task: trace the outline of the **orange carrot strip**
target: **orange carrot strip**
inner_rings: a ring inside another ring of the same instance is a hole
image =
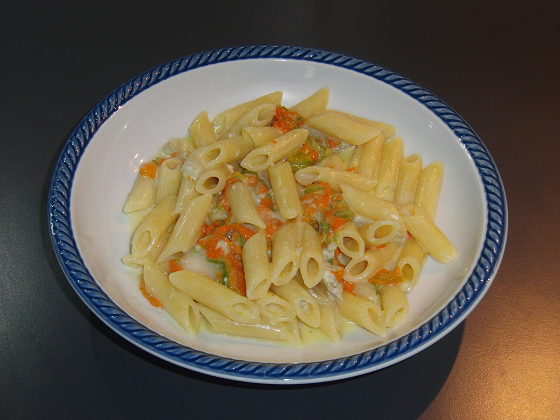
[[[141,165],[139,174],[150,178],[156,178],[157,172],[157,165],[152,162],[148,162]]]
[[[163,308],[163,306],[161,302],[147,291],[144,279],[142,277],[139,287],[139,289],[143,295],[149,302],[152,306],[159,308]]]

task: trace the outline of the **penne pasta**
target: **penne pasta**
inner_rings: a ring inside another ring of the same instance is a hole
[[[300,114],[303,118],[307,119],[313,116],[322,112],[326,109],[329,97],[329,89],[325,87],[288,109],[292,112],[296,112]]]
[[[154,205],[155,199],[155,187],[154,180],[148,176],[138,175],[133,188],[124,206],[123,211],[126,213],[131,213],[135,211],[148,209]]]
[[[348,184],[341,184],[342,193],[350,208],[358,214],[371,220],[390,219],[397,221],[401,227],[400,226],[399,232],[401,235],[406,236],[406,230],[401,220],[398,210],[395,205],[380,198],[374,196],[356,188]]]
[[[406,242],[398,258],[397,265],[405,281],[400,286],[403,291],[408,292],[413,289],[418,281],[427,253],[423,247],[418,242],[415,238],[412,238]]]
[[[356,122],[338,113],[330,111],[326,111],[307,120],[307,124],[313,128],[344,141],[352,145],[360,145],[379,135],[381,131],[374,127]]]
[[[439,160],[427,166],[422,170],[418,181],[413,204],[422,208],[429,217],[434,218],[442,183],[443,175],[443,165]]]
[[[456,258],[458,253],[456,249],[445,235],[435,224],[426,212],[420,207],[413,205],[401,207],[400,211],[403,221],[408,231],[436,261],[446,263]]]
[[[369,300],[357,296],[345,291],[343,294],[343,302],[339,308],[339,313],[350,321],[375,334],[380,336],[384,336],[386,332],[386,326],[383,312],[380,307]]]
[[[377,176],[379,169],[383,147],[387,136],[383,133],[382,133],[368,141],[361,146],[361,149],[356,167],[358,173],[366,176],[375,180],[377,185]]]
[[[334,232],[334,239],[333,241],[343,254],[352,259],[360,258],[363,256],[365,249],[365,243],[354,223],[350,221]]]
[[[182,160],[175,158],[170,158],[161,163],[158,169],[157,176],[156,194],[155,203],[157,205],[165,198],[178,195],[180,185],[182,177],[181,167],[182,165]]]
[[[260,104],[269,103],[280,104],[282,100],[283,94],[281,91],[276,91],[247,102],[241,104],[222,112],[215,117],[212,124],[215,133],[219,137],[233,125],[242,116],[251,109]]]
[[[251,151],[240,163],[242,167],[248,170],[256,172],[264,170],[298,150],[303,144],[307,138],[308,130],[304,129],[295,129],[283,135],[267,142],[262,146]]]
[[[280,215],[287,220],[293,219],[302,213],[302,206],[299,197],[294,177],[290,163],[285,161],[278,164],[273,165],[268,168],[270,183],[272,187]]]
[[[189,251],[196,243],[199,237],[206,215],[209,211],[212,200],[211,195],[206,194],[198,197],[189,202],[180,215],[174,226],[169,238],[166,244],[156,262],[161,263],[173,255],[180,252],[185,253]]]
[[[209,170],[200,175],[195,185],[195,190],[200,194],[207,194],[212,195],[216,194],[224,189],[227,180],[232,173],[232,169],[224,165],[224,166]]]
[[[258,127],[252,126],[250,127],[244,127],[241,131],[241,135],[247,140],[251,142],[254,148],[257,148],[265,144],[265,143],[278,137],[282,134],[279,130],[273,127]]]
[[[343,340],[343,319],[381,337],[390,328],[401,325],[410,310],[407,295],[417,284],[427,256],[443,263],[454,260],[458,252],[434,221],[443,178],[443,164],[438,161],[423,168],[422,158],[416,154],[404,156],[404,143],[393,125],[327,108],[330,89],[323,88],[288,109],[281,103],[283,95],[279,90],[230,108],[210,120],[206,111],[199,113],[188,128],[187,136],[168,140],[153,159],[143,164],[122,210],[131,214],[132,235],[129,252],[121,261],[143,276],[138,287],[151,304],[167,311],[190,336],[198,333],[201,318],[210,332],[298,346],[318,339],[335,343]]]
[[[264,297],[269,288],[272,281],[272,274],[267,251],[266,234],[261,231],[250,237],[245,243],[242,250],[242,258],[245,275],[246,289],[247,297],[252,300],[258,299]]]
[[[272,322],[284,322],[293,320],[296,316],[294,308],[287,302],[283,299],[268,290],[263,296],[255,300],[255,302],[262,316],[268,319]]]
[[[366,246],[373,247],[382,245],[394,239],[399,232],[401,225],[396,219],[386,219],[384,220],[380,220],[363,225],[358,228],[359,233],[363,239]]]
[[[209,145],[213,143],[218,139],[209,120],[207,112],[203,111],[197,116],[189,128],[190,136],[196,149],[198,148]]]
[[[226,194],[230,204],[233,217],[239,223],[243,223],[252,225],[259,229],[265,229],[266,225],[259,214],[251,193],[251,192],[247,186],[241,182],[234,182],[228,189]]]
[[[282,286],[271,285],[271,291],[289,303],[293,307],[298,318],[313,328],[318,328],[320,324],[320,312],[318,304],[308,291],[297,280],[293,279]]]
[[[299,184],[306,186],[316,182],[326,182],[333,190],[339,192],[341,190],[340,184],[350,184],[361,190],[368,191],[372,190],[376,186],[377,182],[373,178],[357,173],[344,170],[318,166],[312,166],[298,170],[294,175]]]
[[[321,239],[316,230],[308,224],[303,222],[296,222],[295,229],[299,231],[299,244],[298,248],[301,248],[299,259],[299,268],[302,279],[306,287],[311,288],[318,284],[321,280],[325,271],[325,263],[323,257]]]
[[[384,145],[381,154],[381,158],[378,173],[378,181],[375,192],[375,195],[387,201],[393,202],[397,184],[400,164],[403,157],[403,153],[404,147],[402,139],[399,136]]]
[[[394,327],[401,323],[407,316],[409,308],[409,304],[406,295],[398,285],[388,285],[380,289],[379,296],[384,315],[386,327]]]
[[[295,344],[293,333],[288,327],[281,323],[271,323],[261,319],[253,323],[245,323],[233,320],[216,311],[201,305],[200,310],[209,327],[212,332],[220,334],[225,334],[260,339],[272,340]]]
[[[173,286],[169,280],[167,274],[160,268],[152,262],[146,261],[143,270],[143,277],[146,289],[152,296],[156,298],[189,335],[197,335],[200,323],[200,313],[198,305],[190,298],[175,288]]]
[[[419,177],[422,170],[422,159],[418,154],[414,154],[407,157],[403,158],[399,167],[399,172],[394,198],[394,203],[398,206],[412,204],[414,198]]]
[[[260,321],[260,314],[256,304],[247,298],[203,275],[198,273],[186,270],[181,270],[170,274],[169,279],[172,285],[184,293],[192,299],[212,309],[230,319],[234,321],[245,323],[254,323]]]
[[[272,250],[272,284],[276,286],[284,285],[293,279],[297,272],[299,267],[298,244],[298,233],[295,228],[295,224],[290,223],[280,227],[273,237],[271,246]]]
[[[151,210],[149,214],[145,217],[136,230],[133,235],[131,243],[131,253],[137,258],[141,258],[145,257],[156,248],[162,238],[170,226],[176,221],[178,216],[173,212],[176,202],[176,197],[168,197]]]

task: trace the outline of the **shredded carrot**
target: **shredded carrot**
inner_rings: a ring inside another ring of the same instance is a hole
[[[332,149],[333,148],[337,147],[341,142],[332,138],[328,137],[326,140],[327,146]]]
[[[163,308],[163,306],[159,300],[155,297],[150,294],[146,288],[145,282],[143,278],[142,277],[139,287],[139,289],[145,298],[149,301],[152,306],[159,308]]]
[[[184,269],[180,263],[180,260],[178,259],[170,259],[169,262],[169,268],[171,272],[174,272],[184,270]]]
[[[281,106],[277,106],[275,114],[273,117],[272,127],[276,128],[283,133],[287,132],[300,127],[304,125],[305,121],[299,113],[295,112],[291,112],[286,108]]]
[[[352,294],[355,294],[354,291],[355,284],[354,283],[343,280],[343,289],[348,292]]]
[[[153,179],[156,178],[157,173],[157,169],[158,169],[156,164],[152,162],[148,162],[141,165],[140,170],[140,174],[141,176],[145,176]]]
[[[357,167],[351,167],[346,170],[349,172],[353,172],[353,173],[357,172]]]

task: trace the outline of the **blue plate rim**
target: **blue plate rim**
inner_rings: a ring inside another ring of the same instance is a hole
[[[214,376],[248,382],[286,384],[323,382],[356,376],[383,368],[415,354],[450,332],[471,312],[487,291],[497,272],[504,252],[507,235],[507,206],[504,188],[496,166],[487,149],[472,128],[449,106],[429,91],[408,79],[384,67],[346,55],[314,48],[272,45],[251,45],[217,49],[189,55],[170,61],[145,72],[125,83],[108,95],[87,113],[67,139],[56,162],[50,182],[47,201],[49,229],[54,250],[62,270],[75,291],[89,308],[107,325],[127,340],[148,352],[177,365]],[[124,104],[155,84],[181,73],[217,63],[251,59],[282,59],[301,60],[337,66],[369,76],[392,86],[419,102],[430,110],[452,130],[475,164],[484,188],[488,217],[484,241],[480,255],[472,273],[462,288],[446,306],[433,318],[405,336],[368,351],[352,356],[312,363],[260,363],[235,360],[204,353],[168,339],[145,327],[122,310],[104,292],[96,282],[83,262],[73,236],[70,211],[70,200],[73,178],[83,152],[102,124]]]

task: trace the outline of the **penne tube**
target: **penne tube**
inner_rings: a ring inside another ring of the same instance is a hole
[[[328,156],[322,160],[319,164],[319,165],[324,167],[342,170],[345,170],[350,167],[338,153],[335,153]]]
[[[245,275],[246,289],[247,297],[252,300],[258,299],[264,297],[269,288],[272,280],[271,268],[268,257],[268,252],[265,232],[261,231],[254,234],[246,241],[242,249],[242,255],[243,267]]]
[[[165,198],[171,196],[177,196],[178,194],[182,176],[181,167],[183,162],[179,159],[175,158],[170,158],[162,162],[158,169],[156,181],[156,196],[155,200],[156,206]]]
[[[405,244],[400,254],[396,265],[399,269],[401,274],[405,281],[399,285],[404,292],[408,292],[414,288],[418,281],[427,253],[423,247],[418,242],[415,238],[410,238]]]
[[[176,202],[177,197],[168,197],[152,209],[139,225],[133,235],[131,243],[131,250],[134,257],[139,258],[146,257],[158,244],[170,226],[176,221],[178,216],[173,212]]]
[[[174,157],[183,161],[187,158],[190,154],[196,148],[184,138],[173,138],[168,141],[168,146],[170,150],[169,157]]]
[[[341,315],[350,321],[375,334],[381,336],[385,335],[386,331],[385,321],[383,312],[379,306],[368,300],[344,291],[343,294],[343,302],[339,307],[339,311]]]
[[[402,222],[398,211],[395,205],[373,195],[358,189],[348,184],[341,184],[343,196],[352,210],[359,215],[371,219],[369,220],[391,219],[396,220],[400,225],[399,233],[403,236],[406,236],[406,230]]]
[[[358,230],[353,222],[348,222],[334,232],[333,241],[343,254],[352,259],[359,258],[363,256],[365,248],[365,243]]]
[[[366,251],[373,254],[378,264],[379,269],[383,268],[389,271],[394,270],[398,258],[401,252],[404,245],[407,241],[402,241],[392,241],[377,247],[373,247]]]
[[[366,246],[373,247],[382,245],[394,239],[402,225],[396,219],[386,219],[384,220],[380,220],[363,225],[358,228],[358,231],[363,239]]]
[[[318,304],[311,295],[297,280],[294,279],[281,286],[271,285],[271,291],[292,305],[298,318],[313,328],[318,328],[320,324],[320,312]]]
[[[197,335],[200,324],[200,312],[197,304],[189,297],[175,288],[173,286],[169,280],[167,275],[162,269],[152,262],[146,261],[143,270],[143,277],[145,284],[146,290],[161,303],[163,307],[183,328],[189,335]]]
[[[272,322],[284,322],[292,320],[296,317],[295,309],[286,301],[273,293],[267,290],[264,295],[254,301],[258,308],[262,316],[268,319]]]
[[[161,264],[173,255],[179,252],[186,253],[194,246],[199,238],[202,227],[211,205],[212,201],[212,195],[206,194],[198,197],[189,202],[185,207],[174,226],[170,236],[166,244],[158,258],[157,262]]]
[[[275,200],[280,214],[284,219],[288,220],[293,219],[303,212],[291,166],[289,162],[284,161],[280,163],[273,165],[268,168],[268,172],[271,186],[273,191]]]
[[[381,159],[381,155],[386,138],[385,134],[382,133],[368,141],[362,145],[357,165],[357,173],[367,176],[377,181],[377,176]]]
[[[419,177],[422,170],[422,159],[418,154],[414,154],[407,157],[403,158],[399,167],[399,172],[394,198],[395,205],[399,207],[408,204],[412,204],[414,198]]]
[[[386,139],[391,139],[396,135],[397,131],[395,127],[389,124],[381,122],[376,121],[351,114],[336,110],[331,111],[335,112],[361,124],[369,125],[378,129],[385,135]]]
[[[183,174],[180,185],[177,199],[175,207],[173,212],[176,214],[180,214],[183,210],[187,204],[189,202],[200,195],[196,190],[196,177],[188,175]]]
[[[252,323],[246,323],[235,321],[208,307],[201,306],[200,311],[204,318],[210,330],[215,333],[232,335],[236,336],[285,342],[292,344],[298,344],[294,339],[292,331],[283,323],[271,323],[264,319],[261,319]]]
[[[345,168],[349,171],[357,171],[363,146],[364,145],[358,145],[360,146],[355,146],[351,156],[348,162],[347,168]]]
[[[207,112],[203,111],[195,118],[189,129],[191,139],[192,139],[195,148],[198,148],[209,145],[213,143],[218,139],[214,132],[212,125],[209,120]]]
[[[251,171],[258,172],[266,169],[270,166],[287,157],[299,149],[303,145],[307,138],[308,134],[308,130],[304,129],[294,129],[274,139],[269,141],[262,146],[250,152],[241,162],[241,166],[246,169]]]
[[[307,126],[323,132],[329,135],[344,141],[352,145],[360,145],[379,135],[381,131],[374,127],[356,122],[347,117],[329,110],[324,112],[307,120]]]
[[[299,248],[301,248],[299,258],[299,268],[302,279],[306,287],[311,288],[318,284],[321,280],[325,271],[325,264],[322,250],[321,237],[313,227],[307,223],[303,222],[295,223],[296,228],[299,232]]]
[[[340,184],[351,184],[361,190],[370,191],[376,186],[377,182],[376,180],[367,176],[358,173],[337,169],[319,166],[311,166],[298,170],[294,175],[296,180],[302,185],[306,186],[318,181],[327,183],[334,191],[341,192]]]
[[[367,282],[360,282],[356,283],[355,282],[352,290],[354,294],[372,302],[373,303],[379,306],[378,301],[378,295],[375,286]]]
[[[443,178],[443,165],[441,161],[436,161],[425,167],[422,171],[419,178],[413,203],[423,209],[427,215],[433,219],[435,215]]]
[[[265,143],[278,137],[283,133],[276,128],[272,127],[244,127],[241,131],[241,135],[247,140],[251,142],[254,148],[258,148],[265,144]]]
[[[241,136],[237,136],[217,141],[209,145],[197,149],[191,153],[183,166],[183,174],[198,175],[203,171],[211,169],[235,162],[245,157],[253,148],[251,143]]]
[[[245,223],[250,224],[260,229],[264,230],[266,226],[259,213],[251,192],[247,186],[242,182],[234,182],[227,190],[226,194],[231,207],[231,211],[234,219],[236,222],[241,224]]]
[[[401,217],[408,231],[436,261],[443,263],[451,262],[458,254],[457,250],[441,230],[436,225],[428,214],[420,207],[413,205],[402,206],[400,210]]]
[[[296,274],[299,267],[298,244],[298,237],[297,232],[293,223],[289,223],[281,226],[273,236],[271,245],[272,253],[272,283],[276,286],[280,286],[285,284],[292,280]]]
[[[207,194],[212,195],[222,191],[226,184],[227,179],[228,179],[232,172],[232,171],[229,167],[224,165],[224,166],[209,170],[200,175],[195,185],[195,190],[200,194]]]
[[[283,322],[282,324],[290,331],[292,340],[290,344],[299,345],[303,342],[302,341],[300,328],[300,324],[297,317],[294,317],[294,318],[288,321]]]
[[[404,293],[398,285],[389,285],[382,288],[379,293],[381,306],[383,310],[385,321],[385,325],[388,327],[394,327],[401,323],[408,315],[409,308],[409,304],[405,291]]]
[[[154,205],[155,199],[155,192],[156,188],[154,183],[154,179],[148,176],[144,176],[139,174],[136,180],[133,188],[123,208],[124,213],[131,213],[135,211],[148,209]]]
[[[375,249],[372,249],[365,252],[361,257],[353,258],[345,267],[343,278],[345,280],[353,283],[364,282],[370,278],[381,268],[379,263],[375,257]]]
[[[263,127],[267,125],[271,122],[276,110],[276,104],[267,103],[265,104],[260,104],[251,109],[245,114],[231,127],[220,136],[220,140],[229,137],[241,135],[242,129],[245,127]]]
[[[259,310],[254,302],[210,278],[198,273],[187,270],[175,271],[169,275],[169,279],[172,285],[196,301],[235,321],[246,323],[254,323],[260,320]]]
[[[384,144],[379,164],[378,177],[378,181],[375,192],[375,195],[387,201],[393,202],[397,183],[400,164],[403,157],[403,153],[404,147],[402,139],[403,138],[397,137]]]
[[[222,112],[215,117],[212,124],[215,133],[219,137],[233,125],[240,118],[251,109],[260,104],[268,103],[272,103],[277,105],[281,103],[283,95],[282,91],[276,91],[247,102],[245,102],[227,110]]]
[[[329,97],[329,88],[325,87],[291,107],[290,106],[289,111],[299,113],[303,118],[307,119],[313,116],[322,112],[326,109]]]
[[[340,315],[337,308],[332,305],[325,305],[319,304],[320,318],[320,324],[318,329],[324,333],[331,341],[336,343],[340,341],[342,337],[341,326],[341,322]]]

